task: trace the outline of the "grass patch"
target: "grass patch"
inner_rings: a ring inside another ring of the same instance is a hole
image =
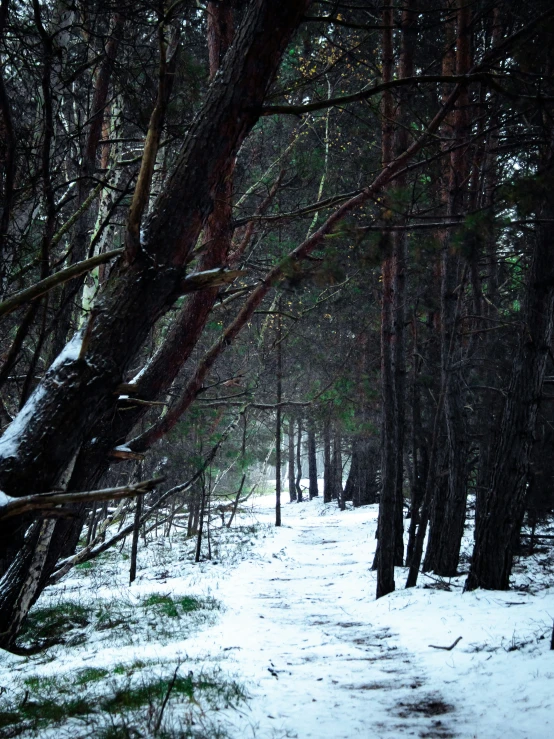
[[[60,640],[69,631],[75,628],[83,628],[91,622],[91,610],[72,601],[61,602],[54,606],[33,609],[28,616],[21,631],[20,640],[27,642],[31,641],[36,642],[43,640]]]
[[[178,618],[183,613],[187,613],[206,608],[207,601],[203,601],[189,596],[174,598],[169,595],[153,594],[144,599],[142,606],[147,609],[151,609],[171,618]]]
[[[167,723],[159,733],[160,737],[179,737],[222,736],[217,729],[216,733],[200,734],[196,727],[208,720],[207,713],[229,707],[236,707],[248,699],[244,690],[236,681],[227,679],[219,670],[195,675],[181,666],[182,675],[176,675],[170,665],[162,665],[163,675],[158,666],[137,661],[127,667],[120,665],[110,671],[100,668],[86,668],[74,674],[56,678],[33,676],[27,678],[10,696],[0,698],[0,736],[16,736],[22,734],[39,735],[48,728],[61,727],[62,732],[70,719],[80,718],[88,727],[83,735],[71,724],[72,736],[79,737],[91,736],[109,738],[149,736],[167,696],[168,699],[164,719]],[[172,708],[185,704],[185,727],[181,718],[177,732]]]
[[[23,718],[33,720],[38,726],[45,725],[49,723],[58,723],[65,719],[88,714],[93,711],[93,703],[82,697],[61,701],[58,699],[28,700],[22,703],[19,710]]]
[[[78,673],[75,683],[77,685],[86,685],[92,682],[96,682],[108,676],[109,673],[107,669],[90,667],[82,670]]]
[[[117,675],[130,675],[134,672],[142,669],[146,667],[146,663],[141,660],[136,660],[129,665],[123,664],[117,664],[113,670],[113,673]]]
[[[219,673],[208,675],[202,673],[196,678],[191,671],[185,676],[151,679],[150,681],[144,680],[138,685],[124,685],[109,697],[101,700],[99,704],[102,710],[112,713],[123,713],[136,710],[144,706],[161,705],[171,685],[170,694],[173,700],[178,697],[183,698],[196,705],[206,702],[211,708],[233,707],[245,701],[247,697],[245,692],[238,683],[222,679]]]

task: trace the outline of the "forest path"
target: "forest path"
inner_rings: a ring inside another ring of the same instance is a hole
[[[398,641],[395,631],[385,625],[372,623],[371,606],[374,601],[374,576],[368,576],[375,546],[376,506],[343,513],[316,500],[283,508],[283,527],[253,541],[252,559],[219,576],[216,595],[228,609],[216,626],[198,636],[198,645],[208,645],[213,660],[215,644],[226,659],[223,665],[244,680],[252,697],[245,715],[234,716],[237,735],[262,739],[288,737],[327,739],[350,739],[357,736],[369,739],[408,736],[443,738],[457,736],[453,729],[454,707],[446,703],[438,691],[429,689],[423,667]],[[271,498],[257,500],[255,513],[260,522],[272,522]]]

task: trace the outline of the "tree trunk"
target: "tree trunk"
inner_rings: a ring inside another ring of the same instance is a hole
[[[323,493],[324,503],[330,503],[333,498],[333,489],[334,485],[333,474],[333,468],[331,462],[331,439],[330,430],[331,422],[327,417],[324,422],[323,434],[324,450],[324,489]]]
[[[427,476],[429,471],[429,463],[427,443],[423,430],[420,389],[418,383],[421,366],[421,359],[418,341],[417,316],[415,311],[412,322],[413,330],[412,375],[412,418],[411,441],[412,465],[413,470],[411,484],[410,521],[406,551],[406,566],[410,567],[415,545],[415,539],[416,531],[419,520],[420,509],[423,502]]]
[[[96,174],[98,146],[100,142],[110,87],[110,83],[119,47],[123,34],[125,19],[124,14],[116,13],[113,19],[109,37],[105,47],[103,60],[95,77],[88,133],[77,181],[77,194],[75,212],[80,210],[95,186],[94,178]],[[84,275],[61,289],[60,306],[52,341],[52,358],[56,357],[63,348],[70,330],[72,315],[74,311],[74,302],[79,294],[85,279]],[[72,231],[70,263],[74,264],[86,258],[91,222],[91,211],[89,207],[80,215]]]
[[[309,496],[310,500],[319,495],[318,488],[317,463],[315,427],[313,418],[309,418],[308,425],[308,456],[309,478]]]
[[[333,496],[337,500],[340,510],[345,510],[345,501],[343,496],[342,475],[342,462],[341,439],[340,433],[335,428],[335,432],[333,436],[333,454],[332,458],[333,476],[333,487],[334,491]]]
[[[297,499],[295,480],[295,455],[294,432],[294,426],[295,424],[293,416],[289,417],[288,430],[288,481],[290,502],[295,502]]]
[[[136,579],[137,559],[139,537],[140,531],[140,521],[142,513],[142,496],[138,496],[136,500],[135,509],[133,534],[132,535],[132,540],[130,564],[130,569],[129,580],[130,584]]]
[[[441,257],[442,267],[441,303],[441,356],[448,455],[448,485],[443,522],[440,531],[440,542],[434,570],[438,574],[444,576],[456,576],[460,549],[465,524],[467,489],[467,467],[468,445],[464,408],[465,400],[465,385],[462,372],[463,348],[457,332],[457,326],[463,290],[459,286],[461,280],[461,259],[453,252],[451,232],[444,232]],[[461,94],[457,110],[453,115],[451,141],[457,145],[450,155],[450,170],[448,176],[448,189],[445,195],[448,216],[455,216],[463,212],[464,199],[468,169],[467,162],[467,143],[469,131],[468,107],[469,101],[466,90]],[[457,29],[455,70],[459,75],[467,72],[470,66],[470,27],[471,7],[463,0],[457,0]]]
[[[195,555],[195,561],[196,563],[200,562],[203,534],[207,497],[205,479],[202,475],[200,498],[199,513],[197,535],[197,539]]]
[[[518,540],[525,507],[526,487],[536,419],[546,365],[552,340],[554,301],[554,229],[550,223],[537,226],[535,245],[527,283],[527,292],[523,315],[524,327],[513,363],[509,388],[503,411],[491,475],[491,484],[487,495],[484,512],[478,522],[470,571],[465,588],[470,590],[480,587],[488,589],[508,589],[514,553]],[[546,206],[539,217],[552,219],[553,209]]]
[[[376,504],[379,490],[377,471],[379,460],[379,451],[372,439],[360,437],[355,437],[352,444],[352,455],[350,471],[345,487],[344,495],[346,500],[352,500],[354,507]]]
[[[296,450],[296,462],[297,466],[295,483],[295,487],[297,499],[298,502],[302,502],[303,498],[302,490],[300,483],[302,475],[301,450],[302,438],[302,420],[300,416],[298,419],[298,434]]]
[[[382,265],[381,349],[382,439],[381,490],[379,507],[378,542],[374,565],[377,571],[377,599],[395,590],[394,571],[396,553],[398,494],[398,463],[403,464],[398,456],[397,399],[396,394],[394,316],[394,259],[392,239],[390,233],[386,237],[386,255]],[[392,4],[386,1],[382,14],[383,27],[382,44],[382,81],[386,84],[392,80],[394,63],[393,44],[394,13]],[[386,90],[382,99],[382,124],[381,137],[382,164],[385,168],[393,158],[393,142],[394,100],[391,90]]]
[[[275,523],[276,527],[281,526],[281,455],[282,433],[282,411],[281,407],[282,395],[282,318],[280,310],[281,306],[280,298],[278,302],[277,331],[276,341],[277,345],[277,400],[276,423],[276,514]]]

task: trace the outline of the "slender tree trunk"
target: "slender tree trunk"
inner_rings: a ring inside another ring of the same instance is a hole
[[[123,32],[125,20],[123,14],[116,13],[113,19],[109,37],[105,47],[103,60],[95,77],[88,134],[78,175],[77,186],[76,213],[82,207],[94,187],[98,147],[100,142],[112,75]],[[74,308],[73,303],[79,294],[85,278],[84,276],[63,287],[61,292],[59,313],[57,319],[51,348],[53,360],[59,353],[65,344],[71,325],[71,319]],[[83,260],[86,256],[91,220],[91,209],[87,209],[78,218],[72,232],[72,245],[70,260],[72,264]]]
[[[280,309],[281,305],[280,298],[278,303],[279,311],[277,318],[277,334],[276,338],[277,348],[277,400],[276,423],[276,511],[275,526],[281,526],[281,472],[282,420],[281,414],[282,390],[282,318]]]
[[[288,481],[290,502],[295,502],[297,499],[295,480],[295,455],[294,432],[294,418],[291,416],[288,423]]]
[[[309,496],[310,500],[319,495],[318,487],[317,464],[316,441],[314,420],[311,416],[308,421],[308,456],[309,478]]]
[[[461,259],[453,253],[451,233],[445,233],[443,237],[442,256],[441,319],[441,359],[443,378],[445,415],[448,449],[448,487],[435,572],[443,576],[456,576],[460,549],[465,523],[467,492],[467,466],[468,446],[464,407],[465,401],[465,385],[462,372],[463,348],[457,332],[457,326],[461,301]],[[450,170],[448,178],[447,216],[455,216],[462,213],[468,173],[467,158],[467,145],[469,121],[468,110],[469,99],[466,91],[460,95],[458,107],[453,116],[452,141],[456,146],[450,156]],[[457,74],[464,74],[470,67],[470,28],[471,6],[464,0],[457,0],[457,31],[455,64]]]
[[[382,444],[381,487],[378,529],[378,541],[374,564],[377,571],[377,599],[395,590],[394,569],[396,557],[399,464],[397,444],[398,440],[397,415],[398,408],[396,394],[394,316],[394,260],[392,239],[389,233],[387,248],[388,252],[382,265],[381,356],[382,420]],[[393,35],[394,15],[392,3],[385,2],[382,14],[383,27],[382,44],[382,83],[392,81],[394,64],[393,47]],[[382,125],[381,134],[382,166],[386,167],[393,158],[394,99],[391,90],[386,90],[382,96]]]
[[[331,461],[331,423],[328,417],[324,420],[323,434],[324,456],[324,489],[323,493],[324,503],[330,503],[333,498],[333,488],[334,484],[333,477],[333,469]]]
[[[295,486],[297,501],[300,502],[303,500],[303,496],[301,487],[300,483],[302,475],[301,449],[302,439],[302,420],[299,416],[297,426],[298,430],[298,434],[296,450],[296,459],[297,469],[296,473]]]
[[[197,563],[200,561],[202,544],[203,532],[205,513],[207,493],[206,491],[205,479],[203,475],[202,480],[199,511],[199,517],[197,535],[197,539],[195,555],[195,562]]]
[[[140,521],[142,514],[142,496],[137,496],[135,505],[134,524],[131,549],[130,568],[129,579],[130,585],[136,579],[137,561],[138,546],[140,531]]]
[[[341,439],[340,434],[336,428],[333,437],[333,455],[332,460],[334,497],[337,500],[340,510],[345,510],[345,503],[343,495],[342,476],[342,462]]]
[[[428,470],[428,451],[426,441],[424,437],[422,419],[420,390],[418,382],[421,365],[421,359],[418,341],[417,316],[415,311],[412,322],[413,330],[412,375],[412,418],[411,441],[412,463],[413,469],[410,506],[410,520],[406,553],[406,566],[410,566],[415,545],[415,538],[417,526],[419,522],[419,515],[424,495]]]

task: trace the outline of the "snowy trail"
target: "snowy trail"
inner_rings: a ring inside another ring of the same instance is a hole
[[[187,645],[187,654],[227,656],[225,667],[245,679],[252,696],[246,715],[233,717],[237,737],[319,739],[388,739],[405,736],[474,739],[550,739],[554,734],[554,653],[548,650],[554,603],[551,566],[538,562],[519,579],[541,586],[536,595],[526,592],[462,593],[463,578],[451,581],[452,592],[426,588],[423,576],[417,589],[404,590],[406,570],[396,569],[397,592],[375,602],[375,574],[370,569],[374,553],[377,505],[342,512],[317,500],[283,508],[283,528],[268,528],[268,537],[251,542],[252,556],[236,568],[218,575],[215,595],[229,608],[219,623]],[[254,510],[258,520],[272,524],[272,498],[257,499]],[[461,635],[462,641],[451,651],[435,650],[428,645],[450,645]]]
[[[220,624],[197,640],[219,645],[251,685],[256,685],[247,721],[254,737],[317,737],[321,739],[347,739],[351,737],[394,737],[406,734],[434,737],[455,736],[450,726],[453,707],[445,704],[440,694],[427,686],[422,666],[398,642],[397,635],[388,627],[368,622],[368,604],[372,599],[373,577],[367,577],[370,561],[366,556],[374,550],[375,512],[368,518],[368,511],[341,514],[333,509],[322,516],[319,501],[284,508],[285,526],[268,540],[255,563],[243,563],[229,580],[221,581],[218,594],[230,609]],[[259,510],[261,516],[272,514]]]

